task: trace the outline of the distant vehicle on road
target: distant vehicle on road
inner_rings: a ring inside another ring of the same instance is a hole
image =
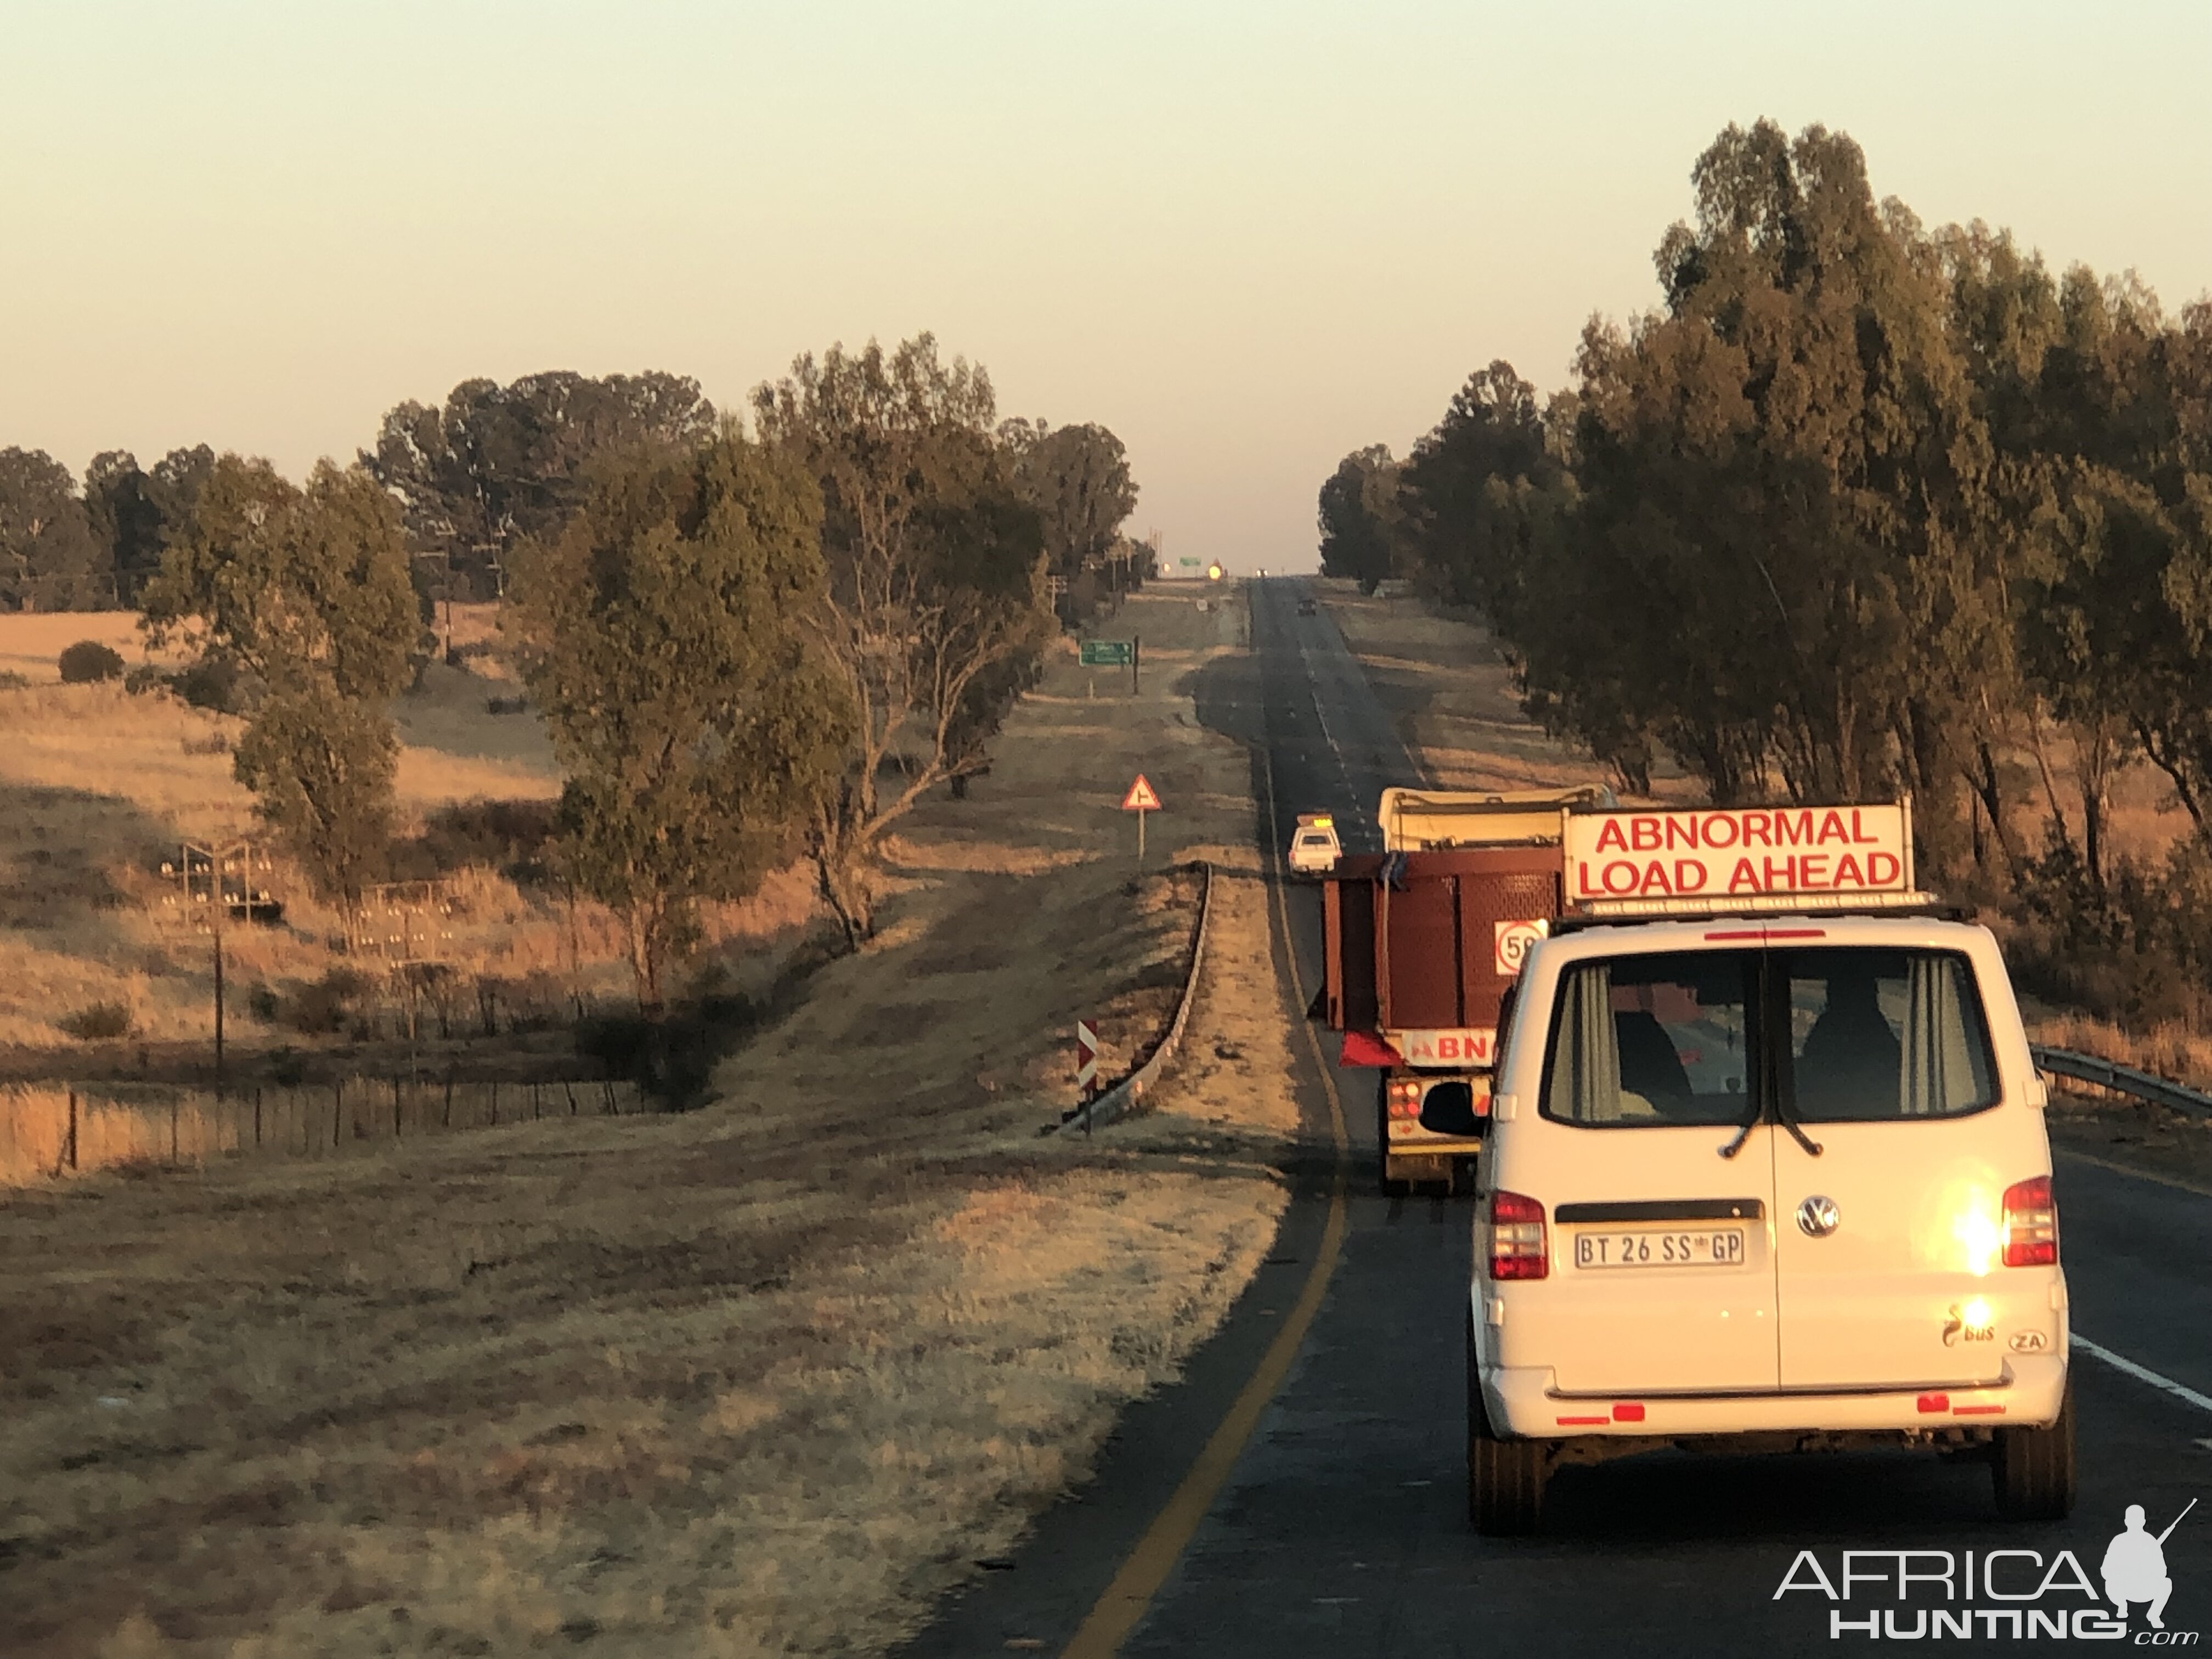
[[[1302,617],[1309,617],[1317,615],[1316,603],[1310,598],[1301,598],[1297,604],[1297,614]]]
[[[1287,862],[1292,872],[1324,875],[1334,870],[1341,856],[1340,841],[1334,827],[1333,817],[1326,814],[1301,814],[1288,851]]]
[[[1486,1534],[1530,1531],[1555,1467],[1674,1445],[1751,1451],[1906,1448],[1990,1462],[2001,1515],[2046,1522],[2069,1513],[2075,1486],[2068,1304],[2043,1111],[2046,1102],[1997,944],[1988,930],[1950,919],[1913,884],[1909,812],[1896,805],[1570,814],[1562,839],[1567,912],[1526,950],[1500,1017],[1487,1146],[1479,1171],[1467,1342],[1469,1518]]]

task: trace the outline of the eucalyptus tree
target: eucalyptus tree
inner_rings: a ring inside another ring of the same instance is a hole
[[[1044,589],[1044,535],[1036,511],[1023,501],[994,427],[994,398],[987,372],[959,357],[945,363],[927,332],[886,353],[874,341],[855,354],[838,346],[797,358],[789,376],[753,394],[762,438],[808,469],[822,489],[826,587],[818,614],[819,637],[854,718],[848,762],[812,811],[807,841],[823,896],[855,944],[873,932],[872,866],[880,836],[933,787],[980,766],[988,735],[1018,691],[1054,626]]]
[[[509,558],[520,539],[556,540],[586,487],[583,471],[593,454],[642,442],[699,444],[714,433],[716,413],[694,379],[656,371],[592,378],[566,370],[523,376],[506,385],[479,377],[456,384],[441,405],[405,400],[385,414],[374,444],[359,459],[401,502],[416,552],[445,556],[454,583],[462,592],[489,599],[501,590]]]
[[[1037,514],[1050,573],[1073,580],[1089,566],[1106,558],[1115,545],[1122,526],[1135,508],[1139,494],[1122,442],[1108,428],[1089,423],[1052,428],[1042,421],[1010,420],[1000,425],[999,438],[1008,460],[1007,475],[1015,491]]]
[[[742,896],[791,856],[811,809],[838,771],[852,731],[850,707],[811,625],[823,598],[819,490],[797,463],[727,428],[703,445],[644,444],[606,453],[586,467],[582,497],[557,541],[526,544],[519,564],[518,621],[526,678],[545,715],[565,771],[560,855],[574,884],[622,916],[638,1001],[648,1012],[662,1006],[666,967],[694,945],[699,902]]]
[[[303,488],[290,483],[268,461],[224,454],[207,471],[187,526],[164,547],[160,568],[141,593],[143,625],[156,645],[178,638],[247,670],[259,688],[233,763],[239,780],[256,793],[258,810],[300,860],[320,896],[354,915],[389,843],[398,747],[388,703],[406,684],[420,635],[404,533],[395,503],[365,471],[319,461]]]
[[[1322,572],[1326,575],[1357,580],[1364,592],[1372,593],[1381,581],[1397,574],[1403,557],[1399,550],[1401,467],[1386,446],[1371,446],[1347,454],[1320,489],[1317,512]]]
[[[43,452],[0,447],[0,611],[49,611],[82,608],[100,602],[105,585],[100,579],[96,544],[89,521],[69,468]]]

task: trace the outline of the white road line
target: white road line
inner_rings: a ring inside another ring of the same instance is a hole
[[[2212,1413],[2212,1398],[2139,1364],[2074,1332],[2069,1338],[2071,1346],[2083,1350],[2127,1375],[2207,1412]]]

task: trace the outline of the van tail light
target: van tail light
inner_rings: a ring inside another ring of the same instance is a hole
[[[2057,1216],[2052,1195],[2051,1177],[2045,1176],[2018,1182],[2006,1189],[2002,1198],[2002,1261],[2006,1267],[2054,1266],[2058,1261]]]
[[[1421,1080],[1417,1078],[1390,1079],[1386,1086],[1387,1113],[1392,1118],[1419,1119],[1424,1091]]]
[[[1492,1196],[1490,1206],[1489,1277],[1495,1280],[1545,1279],[1548,1272],[1548,1255],[1543,1206],[1538,1201],[1517,1194],[1500,1190]]]

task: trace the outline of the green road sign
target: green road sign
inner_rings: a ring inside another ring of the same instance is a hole
[[[1198,568],[1203,561],[1196,557],[1181,557],[1178,562],[1180,566],[1185,568]]]
[[[1080,643],[1080,663],[1085,666],[1133,666],[1135,659],[1133,642],[1127,641],[1105,640],[1087,640]]]

